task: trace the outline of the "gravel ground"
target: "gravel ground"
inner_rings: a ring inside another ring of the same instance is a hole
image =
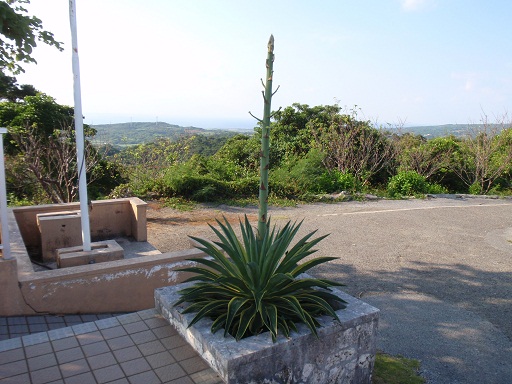
[[[346,284],[345,291],[382,309],[378,347],[388,353],[404,355],[422,360],[422,374],[431,383],[512,383],[512,199],[498,199],[442,197],[422,200],[378,201],[306,205],[295,208],[270,209],[274,223],[305,219],[301,234],[318,229],[318,235],[331,234],[319,244],[317,255],[336,255],[339,259],[316,268],[312,273],[317,276],[337,280]],[[207,224],[224,215],[233,223],[245,214],[256,223],[257,208],[203,207],[190,212],[180,212],[151,203],[148,212],[148,240],[163,252],[191,248],[187,235],[212,238],[212,233]]]

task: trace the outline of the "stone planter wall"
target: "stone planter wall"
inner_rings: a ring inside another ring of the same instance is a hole
[[[276,343],[272,343],[271,337],[268,333],[244,339],[238,342],[232,337],[224,338],[222,330],[212,335],[210,331],[211,321],[204,319],[197,323],[193,327],[187,328],[195,314],[181,315],[182,306],[172,307],[179,297],[177,292],[183,285],[156,289],[155,294],[156,307],[162,314],[223,379],[227,384],[314,383],[370,383],[375,359],[376,347],[376,338],[379,310],[338,290],[332,290],[349,303],[346,309],[337,310],[340,323],[325,315],[320,320],[322,327],[318,329],[318,339],[303,325],[298,326],[299,333],[293,333],[290,339],[279,337]]]

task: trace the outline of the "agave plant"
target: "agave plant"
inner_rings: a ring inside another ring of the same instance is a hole
[[[269,331],[274,343],[280,331],[287,338],[292,330],[296,331],[296,323],[304,323],[316,336],[319,323],[315,318],[326,313],[339,321],[331,303],[337,302],[338,308],[345,308],[344,301],[337,296],[329,292],[329,287],[343,285],[333,281],[299,276],[314,266],[335,259],[335,257],[319,257],[299,263],[316,251],[312,248],[325,237],[312,238],[316,231],[309,233],[290,247],[302,223],[287,223],[284,227],[267,232],[263,238],[259,238],[246,216],[244,222],[240,221],[241,242],[225,217],[223,222],[217,220],[220,229],[210,226],[220,240],[212,242],[200,238],[190,237],[201,245],[197,247],[212,258],[200,258],[190,259],[201,265],[181,269],[196,274],[188,281],[195,281],[195,284],[180,291],[181,297],[175,305],[189,303],[182,313],[197,313],[189,326],[204,318],[211,318],[213,322],[211,328],[212,334],[224,328],[224,336],[230,334],[238,340],[245,337]],[[270,229],[270,220],[266,223]]]

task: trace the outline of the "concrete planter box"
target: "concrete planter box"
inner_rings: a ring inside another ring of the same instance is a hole
[[[298,325],[298,333],[292,333],[290,340],[280,336],[276,343],[272,342],[270,335],[266,333],[244,339],[238,342],[232,337],[224,338],[222,330],[213,335],[210,331],[211,321],[204,319],[187,329],[188,324],[195,314],[180,314],[184,306],[172,307],[179,298],[177,291],[186,286],[182,284],[176,286],[160,288],[155,291],[156,307],[161,313],[220,376],[227,384],[311,383],[370,383],[375,359],[377,330],[379,310],[338,290],[332,290],[349,303],[346,309],[337,310],[340,322],[333,321],[330,317],[325,316],[319,319],[322,327],[318,329],[318,339],[302,324]]]

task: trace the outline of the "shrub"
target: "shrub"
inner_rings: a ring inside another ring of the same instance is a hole
[[[403,171],[392,177],[388,183],[387,189],[388,193],[391,197],[410,196],[417,194],[424,194],[429,192],[429,184],[427,183],[425,178],[414,171]]]
[[[357,191],[357,182],[355,177],[351,173],[345,172],[341,172],[337,170],[330,171],[326,171],[319,177],[318,181],[320,189],[324,192]]]
[[[316,265],[335,259],[335,257],[322,257],[311,259],[299,265],[299,263],[314,252],[313,247],[326,236],[311,239],[315,232],[310,233],[299,240],[288,250],[301,225],[288,223],[281,229],[266,230],[263,240],[255,233],[246,216],[245,223],[240,222],[241,242],[225,217],[223,223],[217,220],[220,229],[210,226],[220,240],[213,243],[200,238],[190,237],[202,245],[197,248],[207,253],[212,259],[200,258],[190,259],[201,266],[181,269],[196,274],[188,281],[195,281],[194,285],[180,291],[181,299],[175,304],[190,303],[182,313],[197,312],[189,326],[204,318],[214,319],[211,328],[212,334],[224,327],[224,336],[230,334],[238,340],[245,337],[269,331],[274,342],[280,332],[288,338],[291,330],[296,330],[296,323],[303,322],[316,336],[319,324],[315,317],[325,314],[338,318],[330,303],[335,302],[344,307],[343,300],[329,292],[329,287],[343,285],[329,280],[310,278],[301,278],[300,275]],[[270,220],[266,225],[270,228]]]

